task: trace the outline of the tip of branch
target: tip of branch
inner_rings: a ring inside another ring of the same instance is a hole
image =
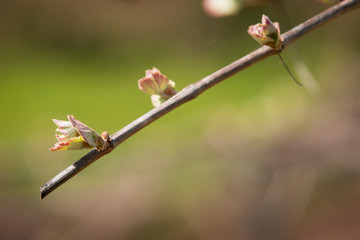
[[[46,191],[46,185],[44,185],[40,187],[40,200],[43,200],[48,194]]]

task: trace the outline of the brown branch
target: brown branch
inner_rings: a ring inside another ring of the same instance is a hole
[[[111,151],[134,134],[159,118],[183,104],[197,97],[203,92],[224,80],[252,65],[276,53],[273,49],[265,46],[254,51],[234,62],[206,77],[186,87],[174,96],[159,106],[153,109],[112,135],[111,136],[111,143],[108,148],[100,152],[95,149],[91,151],[73,164],[64,170],[44,185],[40,187],[41,200],[62,184],[77,174],[95,161]],[[333,6],[308,20],[300,24],[282,35],[284,42],[284,48],[296,40],[325,23],[347,12],[360,6],[360,0],[345,0],[334,6]]]

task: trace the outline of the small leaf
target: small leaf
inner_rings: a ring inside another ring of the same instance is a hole
[[[96,139],[100,137],[101,138],[99,134],[95,131],[83,123],[75,119],[73,115],[69,115],[67,116],[72,125],[78,132],[83,138],[90,146],[95,147],[96,145]]]
[[[71,150],[73,150],[88,149],[93,147],[88,144],[87,144],[81,136],[77,136],[79,137],[72,138],[64,142],[57,142],[53,147],[48,150],[52,151]]]
[[[79,136],[79,135],[76,129],[72,126],[71,122],[67,121],[58,120],[56,119],[52,119],[53,122],[58,126],[55,132],[55,135],[58,140],[59,141],[64,142],[72,138]]]

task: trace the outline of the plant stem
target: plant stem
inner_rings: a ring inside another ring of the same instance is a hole
[[[282,57],[280,53],[281,52],[277,52],[277,54],[284,66],[292,78],[295,82],[296,83],[301,86],[303,86],[293,75],[285,62]]]
[[[137,132],[159,118],[183,104],[199,96],[201,93],[233,75],[258,62],[276,53],[275,50],[266,46],[263,46],[234,62],[206,77],[186,87],[171,98],[159,106],[153,109],[110,136],[111,140],[108,148],[100,152],[94,149],[70,166],[64,170],[44,185],[40,187],[41,200],[65,182],[77,174],[98,159],[110,152],[120,144]],[[282,35],[284,42],[284,48],[294,41],[327,22],[343,14],[360,6],[360,0],[345,0],[333,6],[317,15],[300,24]]]

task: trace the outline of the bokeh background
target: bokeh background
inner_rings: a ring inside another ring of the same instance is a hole
[[[264,1],[248,0],[235,15],[216,19],[205,12],[200,0],[169,1],[165,0],[75,0],[51,1],[1,0],[0,5],[0,100],[1,104],[0,141],[0,239],[201,239],[206,240],[229,239],[360,239],[360,82],[359,11],[355,10],[325,25],[285,49],[283,57],[301,80],[310,82],[306,88],[296,86],[275,55],[230,78],[148,126],[45,198],[40,200],[39,187],[84,155],[87,151],[51,152],[47,150],[55,143],[53,118],[66,120],[66,114],[71,114],[97,131],[115,132],[151,109],[150,97],[137,90],[137,80],[144,76],[144,71],[155,66],[176,83],[179,90],[260,47],[246,34],[247,26],[259,22],[263,12],[279,23],[283,32],[330,6],[312,0]]]

